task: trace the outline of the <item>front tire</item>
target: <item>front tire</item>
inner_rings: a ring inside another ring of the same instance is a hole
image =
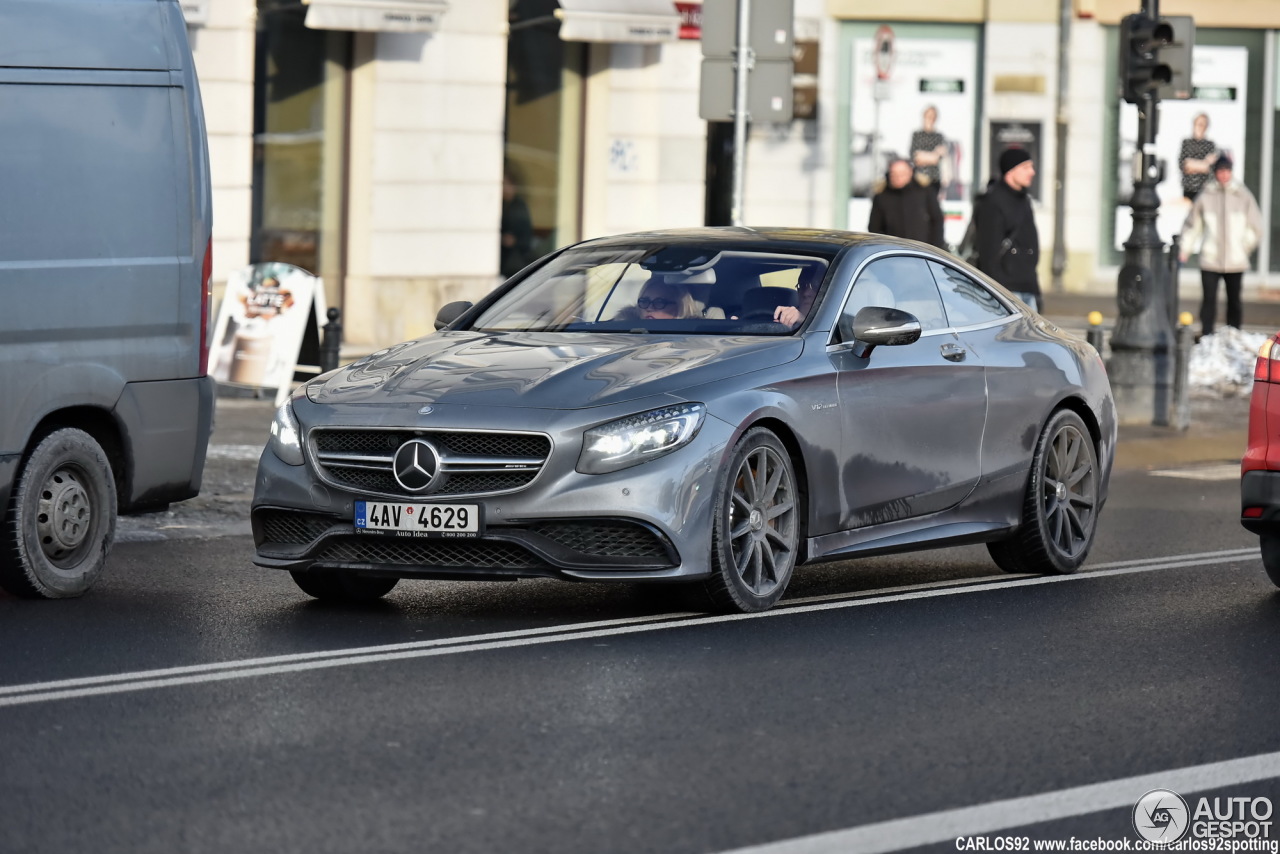
[[[703,584],[716,610],[731,613],[747,613],[768,610],[784,595],[796,562],[799,539],[799,504],[794,471],[788,452],[776,436],[764,428],[752,428],[740,439],[718,481],[712,533],[712,577]]]
[[[376,601],[392,591],[400,579],[377,576],[364,576],[349,572],[329,571],[311,571],[309,572],[291,572],[291,576],[296,584],[304,593],[320,601],[341,603],[366,603]]]
[[[39,442],[24,463],[10,497],[6,517],[0,529],[0,585],[11,594],[26,598],[68,598],[82,595],[93,586],[103,570],[114,537],[117,515],[117,499],[114,475],[103,449],[90,435],[78,429],[66,428],[53,432]]]
[[[1081,418],[1071,410],[1059,410],[1049,420],[1039,438],[1023,503],[1022,524],[1012,538],[987,545],[991,556],[1000,568],[1011,573],[1047,574],[1069,574],[1075,572],[1085,560],[1095,538],[1100,484],[1096,451],[1091,434]]]

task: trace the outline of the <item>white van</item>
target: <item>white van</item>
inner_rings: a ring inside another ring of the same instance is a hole
[[[213,414],[214,383],[206,376],[211,242],[210,182],[204,118],[183,16],[176,0],[0,0],[0,386],[0,586],[19,597],[71,597],[87,591],[101,572],[113,539],[117,514],[157,509],[199,493]]]

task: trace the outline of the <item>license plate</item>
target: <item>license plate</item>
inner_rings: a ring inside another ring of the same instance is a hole
[[[358,500],[355,504],[354,530],[359,534],[375,534],[408,537],[467,538],[480,536],[483,527],[481,507],[474,505],[389,503]]]

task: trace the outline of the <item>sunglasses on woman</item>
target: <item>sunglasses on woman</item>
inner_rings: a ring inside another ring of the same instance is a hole
[[[661,311],[671,306],[676,305],[674,301],[662,298],[658,298],[640,297],[637,301],[637,307],[643,310],[651,309]]]

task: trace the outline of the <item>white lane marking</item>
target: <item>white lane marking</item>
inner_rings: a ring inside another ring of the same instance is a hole
[[[1118,561],[1089,565],[1086,571],[1166,562],[1172,560],[1186,560],[1211,559],[1235,555],[1246,556],[1260,555],[1260,550],[1257,546],[1253,547],[1171,556]]]
[[[145,523],[128,521],[120,519],[113,542],[117,543],[164,542],[176,540],[201,539],[211,539],[235,536],[250,536],[252,532],[250,521],[245,520],[232,522],[191,525],[183,524],[162,525],[151,527],[141,527]]]
[[[211,459],[249,461],[256,461],[260,458],[264,448],[264,444],[251,445],[243,444],[234,444],[220,445],[209,445],[207,449],[206,458]]]
[[[1269,753],[1109,781],[872,824],[734,850],[725,854],[884,854],[931,844],[954,842],[958,837],[986,835],[1046,822],[1124,807],[1131,810],[1144,793],[1161,787],[1185,794],[1280,777],[1280,753]]]
[[[1147,473],[1153,476],[1178,478],[1207,481],[1217,481],[1238,480],[1241,476],[1240,462],[1209,465],[1191,466],[1173,469],[1153,470]]]
[[[177,686],[347,666],[511,648],[726,623],[970,593],[994,591],[1169,569],[1239,562],[1257,555],[1254,549],[1171,557],[1162,562],[1123,562],[1127,565],[1063,576],[998,576],[996,581],[944,582],[888,595],[875,591],[810,598],[804,604],[780,607],[762,613],[719,615],[676,613],[424,641],[275,656],[0,687],[0,707]]]

